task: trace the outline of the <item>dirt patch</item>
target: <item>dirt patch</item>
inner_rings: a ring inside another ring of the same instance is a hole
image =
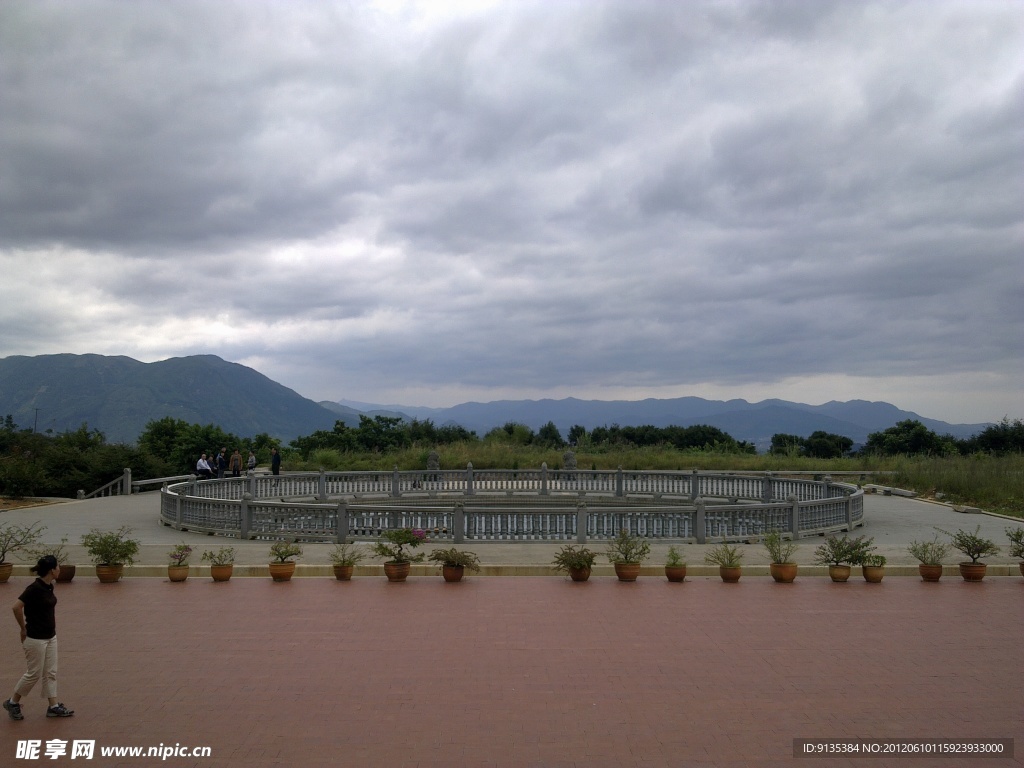
[[[19,499],[13,499],[4,497],[0,497],[0,511],[47,505],[53,503],[50,500],[29,498]]]

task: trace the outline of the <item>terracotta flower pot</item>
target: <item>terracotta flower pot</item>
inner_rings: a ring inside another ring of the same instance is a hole
[[[665,565],[665,574],[668,582],[679,583],[684,581],[686,574],[686,565],[678,566],[671,566]]]
[[[411,571],[411,563],[407,562],[396,563],[394,562],[387,562],[383,564],[385,573],[389,582],[394,582],[396,583],[405,582]]]
[[[943,570],[943,566],[940,564],[925,564],[921,563],[918,567],[922,580],[926,582],[938,582],[942,576]]]
[[[866,582],[871,583],[881,583],[884,576],[885,570],[884,566],[872,566],[862,565],[862,574]]]
[[[734,567],[720,566],[719,570],[722,581],[726,583],[738,583],[741,577],[742,569],[741,567]]]
[[[76,565],[70,564],[62,564],[60,568],[59,574],[56,580],[59,583],[67,583],[71,582],[76,574]]]
[[[847,582],[850,576],[851,568],[849,565],[829,565],[828,570],[829,576],[833,582],[840,583]]]
[[[186,565],[177,566],[173,565],[168,565],[168,577],[171,582],[182,582],[186,580],[189,574],[190,567]]]
[[[340,581],[351,581],[354,570],[354,565],[333,565],[333,572],[336,579]]]
[[[96,575],[101,583],[115,583],[119,581],[123,574],[124,565],[96,565]]]
[[[296,565],[294,561],[288,561],[283,563],[277,562],[269,564],[270,574],[274,582],[285,582],[290,581],[294,573]]]
[[[233,573],[233,563],[227,563],[229,564],[217,565],[211,565],[211,576],[214,582],[224,582],[229,581]]]
[[[571,580],[575,582],[587,582],[591,574],[591,567],[584,567],[586,568],[573,569],[569,569],[569,575]]]
[[[635,582],[639,575],[641,566],[640,563],[614,563],[614,570],[619,581],[628,582]]]
[[[9,579],[11,575],[13,568],[13,563],[3,562],[5,563],[0,563],[0,583],[6,583]]]
[[[454,566],[442,565],[442,575],[445,582],[459,582],[463,579],[465,567],[463,566]]]
[[[775,582],[780,583],[792,583],[795,579],[797,575],[798,567],[796,563],[770,563],[769,567],[771,575]]]
[[[969,582],[979,582],[983,580],[988,566],[984,563],[972,563],[959,563],[959,569],[963,580]]]

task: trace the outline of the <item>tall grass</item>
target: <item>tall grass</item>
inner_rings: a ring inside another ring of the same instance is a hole
[[[791,455],[742,455],[704,451],[679,451],[658,447],[593,451],[582,450],[575,453],[579,469],[615,470],[619,467],[628,470],[811,471],[815,472],[860,471],[869,481],[913,490],[924,496],[942,493],[949,502],[981,507],[986,510],[1024,517],[1024,455],[994,456],[985,455],[944,457],[907,456],[816,459]],[[520,469],[539,468],[545,462],[551,471],[563,468],[563,451],[494,441],[447,444],[437,448],[442,469],[463,469],[471,462],[475,469]],[[386,453],[345,453],[328,449],[314,451],[306,462],[287,456],[284,467],[292,470],[377,471],[425,469],[431,448],[419,446]],[[874,472],[893,473],[878,476]]]

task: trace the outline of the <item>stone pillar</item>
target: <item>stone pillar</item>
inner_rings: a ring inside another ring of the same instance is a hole
[[[251,524],[251,511],[248,502],[252,500],[251,494],[245,492],[242,496],[240,504],[240,540],[247,540],[250,538]]]
[[[175,526],[177,530],[181,530],[183,519],[183,513],[184,499],[186,492],[186,487],[179,487],[175,495],[176,497]]]
[[[132,470],[129,468],[124,468],[122,482],[122,487],[121,491],[122,495],[130,495],[132,492]]]
[[[349,530],[349,515],[347,507],[347,503],[344,499],[338,503],[337,518],[336,543],[341,544],[346,543]]]
[[[577,543],[582,544],[586,543],[587,537],[588,510],[586,501],[582,500],[577,503],[577,514],[576,518],[577,536]]]
[[[541,466],[541,486],[539,494],[543,496],[549,495],[548,476],[548,468],[546,462],[543,462]]]
[[[846,530],[851,533],[854,529],[853,524],[853,497],[849,490],[844,491],[845,501],[846,523]]]
[[[475,495],[473,479],[473,466],[471,462],[467,463],[466,482],[466,496]]]
[[[762,496],[762,503],[769,503],[774,499],[773,490],[773,476],[771,472],[765,472],[763,477]]]
[[[697,469],[693,469],[690,478],[690,497],[691,503],[695,503],[699,496],[699,478]]]
[[[399,469],[397,465],[395,465],[393,470],[392,481],[392,490],[391,495],[396,498],[401,497],[402,493],[401,493]]]
[[[615,487],[615,497],[624,497],[624,479],[622,466],[620,464],[617,468]]]
[[[695,511],[695,519],[694,530],[696,538],[698,544],[704,544],[706,541],[706,514],[705,503],[702,498],[698,497],[694,499]]]
[[[465,538],[466,522],[465,507],[462,502],[456,502],[453,509],[453,527],[454,543],[459,544],[463,543]]]
[[[791,512],[790,531],[795,542],[798,539],[800,530],[799,525],[799,501],[796,495],[794,494],[787,497],[787,501],[791,506]]]
[[[322,502],[327,500],[326,481],[326,474],[324,469],[320,467],[318,479],[318,487],[317,496],[318,500]]]

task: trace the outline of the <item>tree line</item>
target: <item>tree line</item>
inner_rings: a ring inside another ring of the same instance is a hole
[[[9,414],[0,424],[0,494],[8,496],[45,496],[74,497],[78,490],[94,490],[120,475],[125,467],[131,467],[137,479],[191,474],[201,453],[216,453],[222,448],[255,453],[260,464],[269,464],[272,447],[281,450],[286,466],[289,459],[306,461],[315,450],[330,449],[344,454],[385,453],[416,447],[435,447],[453,443],[480,444],[499,442],[516,446],[593,451],[650,448],[722,454],[755,454],[755,446],[712,426],[601,426],[589,430],[574,424],[564,437],[556,425],[550,421],[537,430],[513,421],[492,429],[482,437],[457,425],[436,426],[431,420],[406,420],[399,417],[361,415],[357,427],[338,421],[333,428],[293,439],[288,446],[266,433],[241,438],[214,425],[199,425],[168,417],[148,422],[135,445],[108,444],[103,433],[84,424],[79,429],[59,434],[41,433],[19,428]],[[936,433],[917,420],[907,420],[871,435],[857,453],[864,455],[914,455],[939,456],[1024,453],[1024,421],[1004,419],[966,440]],[[770,453],[826,459],[855,455],[851,438],[820,431],[805,437],[780,433],[772,436]]]

